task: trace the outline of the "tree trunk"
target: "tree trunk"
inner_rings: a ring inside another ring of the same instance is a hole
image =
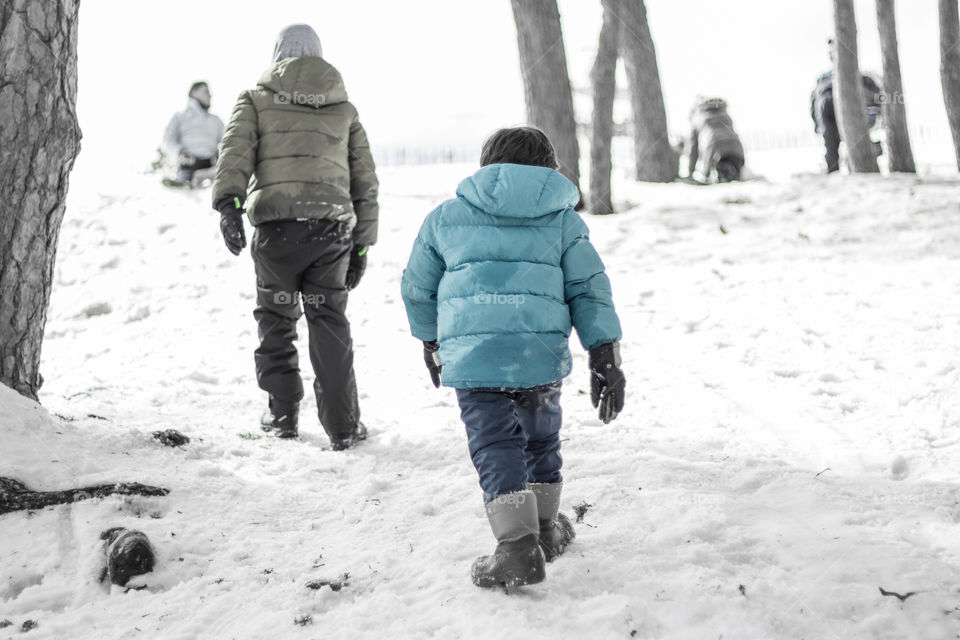
[[[869,135],[869,128],[866,111],[866,103],[863,92],[863,82],[859,68],[856,19],[852,0],[834,0],[835,34],[835,66],[833,78],[835,110],[842,139],[846,145],[848,160],[851,172],[858,173],[879,172],[875,150]]]
[[[960,47],[960,18],[957,0],[939,0],[940,40],[940,49],[941,53],[940,70],[944,100],[956,154],[958,169],[960,169]]]
[[[616,86],[616,69],[618,57],[619,33],[621,26],[619,17],[620,9],[620,0],[602,0],[604,12],[597,53],[594,65],[591,71],[591,80],[593,87],[593,117],[591,131],[590,186],[590,212],[594,214],[604,214],[613,212],[611,189],[613,121],[613,111]]]
[[[630,90],[633,117],[634,147],[637,180],[653,182],[672,182],[678,177],[679,159],[669,140],[663,96],[655,49],[650,32],[643,0],[624,0],[621,4],[622,29],[621,33],[623,54]]]
[[[902,83],[895,15],[894,0],[877,0],[876,4],[878,25],[883,61],[883,87],[884,91],[883,116],[886,131],[889,166],[891,172],[917,173],[909,137]]]
[[[556,149],[560,172],[579,187],[579,148],[573,106],[572,92],[568,74],[559,12],[556,0],[511,0],[517,33],[520,63],[524,87],[526,109],[528,122],[544,131]]]
[[[80,0],[47,0],[43,1],[5,0],[0,5],[0,176],[0,307],[0,382],[35,400],[43,380],[38,369],[60,225],[63,217],[69,174],[79,149],[80,134],[75,109],[77,69],[77,17]]]

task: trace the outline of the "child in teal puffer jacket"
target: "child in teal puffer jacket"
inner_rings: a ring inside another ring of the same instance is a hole
[[[455,387],[466,429],[470,454],[479,475],[489,521],[498,544],[494,554],[478,558],[472,569],[472,580],[478,587],[511,586],[540,582],[545,577],[544,563],[559,555],[574,536],[572,525],[558,510],[562,484],[559,430],[561,425],[560,388],[572,365],[567,338],[574,327],[584,348],[588,350],[591,373],[591,399],[606,424],[623,409],[624,381],[619,354],[620,326],[602,261],[589,240],[587,227],[573,208],[580,196],[577,187],[558,172],[554,149],[543,131],[527,126],[496,131],[483,145],[480,170],[460,183],[456,197],[441,204],[424,220],[402,279],[402,294],[413,335],[424,342],[424,357],[434,385]]]

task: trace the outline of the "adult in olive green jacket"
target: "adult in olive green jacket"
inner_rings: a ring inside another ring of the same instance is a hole
[[[258,383],[269,395],[268,410],[261,421],[263,429],[285,439],[298,437],[298,412],[303,390],[296,347],[296,325],[302,308],[308,322],[310,359],[315,375],[315,388],[319,418],[335,450],[347,448],[367,436],[360,419],[350,326],[346,316],[347,292],[358,284],[365,268],[367,249],[377,241],[378,183],[367,139],[354,106],[349,101],[339,72],[321,57],[320,41],[308,25],[291,25],[282,31],[276,45],[273,66],[264,73],[255,89],[241,93],[221,144],[213,195],[214,206],[221,214],[221,227],[227,247],[236,255],[246,244],[241,213],[245,210],[255,232],[250,246],[257,277],[257,307],[254,314],[259,326],[260,347],[254,352]]]
[[[214,206],[219,212],[228,204],[235,210],[245,207],[250,223],[255,226],[272,220],[325,219],[345,222],[352,229],[354,244],[368,247],[377,241],[378,182],[366,135],[353,104],[349,102],[340,73],[321,57],[306,56],[283,59],[263,73],[256,88],[240,95],[222,140],[213,193]]]

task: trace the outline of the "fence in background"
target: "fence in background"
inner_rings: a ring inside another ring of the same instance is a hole
[[[380,147],[374,145],[374,157],[378,166],[397,166],[464,163],[475,164],[479,161],[480,144],[450,144],[389,145]],[[767,151],[805,149],[823,146],[822,139],[815,133],[811,122],[810,128],[781,131],[742,131],[741,136],[746,151]],[[931,146],[943,144],[952,144],[950,134],[946,127],[922,125],[910,128],[911,143],[916,146]],[[580,143],[582,162],[586,162],[589,156],[589,139],[581,135]],[[627,139],[618,142],[630,144]]]

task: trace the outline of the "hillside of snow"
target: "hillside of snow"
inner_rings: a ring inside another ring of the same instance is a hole
[[[0,387],[0,472],[39,490],[136,480],[170,489],[163,498],[110,498],[0,516],[0,622],[0,638],[486,638],[494,635],[539,638],[959,638],[960,634],[960,210],[957,176],[863,177],[805,175],[711,187],[616,183],[620,215],[586,218],[607,266],[622,324],[628,407],[618,420],[605,427],[589,404],[586,356],[576,347],[574,373],[564,382],[564,512],[589,504],[568,553],[548,566],[547,582],[508,594],[475,589],[468,578],[471,561],[493,548],[453,391],[433,389],[399,299],[399,277],[422,218],[473,169],[467,166],[384,168],[380,243],[371,250],[369,271],[350,301],[363,415],[371,438],[353,451],[330,452],[309,392],[301,409],[301,441],[279,441],[262,435],[257,425],[266,400],[254,381],[254,274],[248,251],[235,259],[223,246],[207,191],[169,192],[151,175],[120,176],[113,182],[75,173],[61,239],[43,357],[42,408]],[[115,525],[143,530],[155,544],[159,564],[140,591],[100,586],[100,532]],[[150,434],[171,427],[192,438],[184,448],[163,448]],[[342,580],[342,589],[306,587],[314,580]],[[904,600],[881,595],[879,589],[916,594]],[[19,629],[28,619],[39,625],[25,636]]]

